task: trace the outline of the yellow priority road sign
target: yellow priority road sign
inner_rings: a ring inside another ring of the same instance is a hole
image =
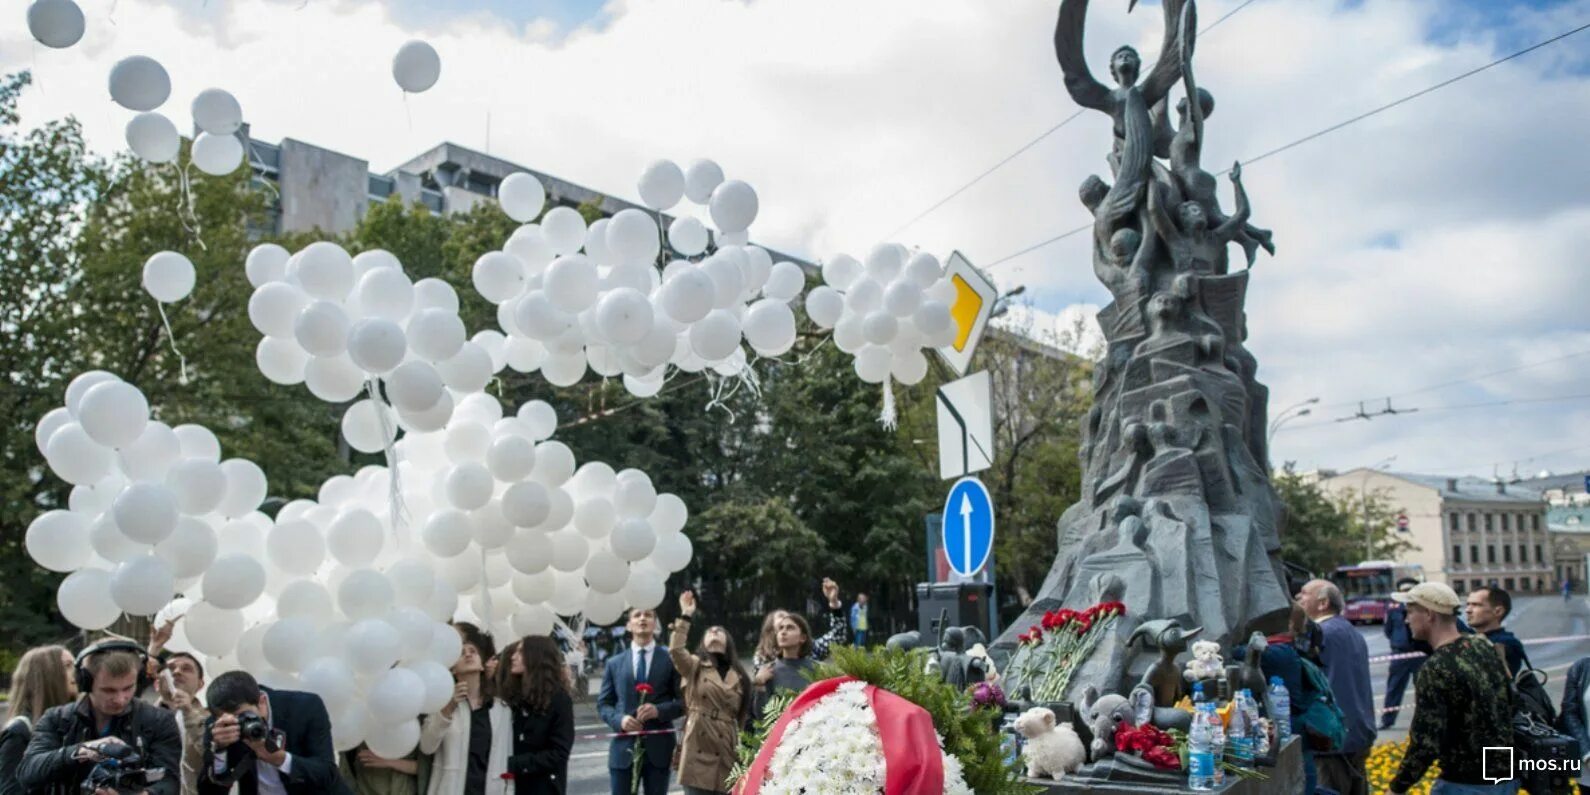
[[[937,349],[941,357],[957,375],[965,375],[992,312],[997,295],[994,285],[958,251],[951,254],[945,274],[957,292],[950,311],[957,332],[951,345]]]

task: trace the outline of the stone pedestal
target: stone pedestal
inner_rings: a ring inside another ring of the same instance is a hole
[[[1085,767],[1059,781],[1047,779],[1024,779],[1025,783],[1039,786],[1046,795],[1069,795],[1086,792],[1090,795],[1163,795],[1192,792],[1186,787],[1186,775],[1153,770],[1140,765],[1118,762],[1112,758]],[[1281,749],[1274,766],[1257,768],[1259,772],[1267,776],[1265,780],[1242,780],[1228,775],[1225,785],[1213,791],[1221,795],[1297,795],[1303,792],[1305,784],[1301,741],[1295,737]]]

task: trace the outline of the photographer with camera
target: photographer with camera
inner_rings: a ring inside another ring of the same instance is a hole
[[[204,795],[226,795],[235,783],[239,795],[317,795],[321,793],[352,794],[338,772],[329,716],[319,696],[309,693],[263,688],[245,671],[232,671],[219,675],[205,691],[212,718],[205,732],[205,750],[198,791]]]
[[[170,712],[136,699],[135,694],[145,685],[143,649],[129,640],[109,640],[90,646],[78,655],[75,664],[78,691],[85,693],[78,701],[49,709],[37,722],[17,774],[18,781],[29,793],[113,795],[144,793],[151,795],[179,795],[178,777],[166,773],[179,769],[181,746],[176,720]]]

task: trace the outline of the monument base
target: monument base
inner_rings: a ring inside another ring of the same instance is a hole
[[[1157,795],[1188,792],[1185,775],[1167,773],[1128,763],[1118,763],[1112,758],[1085,767],[1059,781],[1043,778],[1026,778],[1024,782],[1041,788],[1045,795],[1068,795],[1085,792],[1091,795]],[[1274,766],[1257,768],[1267,779],[1249,780],[1228,776],[1225,784],[1213,791],[1222,795],[1295,795],[1304,791],[1305,783],[1301,742],[1294,738],[1281,749]]]

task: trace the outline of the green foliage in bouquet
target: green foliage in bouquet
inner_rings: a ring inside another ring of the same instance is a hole
[[[752,721],[751,728],[740,733],[737,751],[737,761],[732,769],[727,782],[731,792],[736,790],[739,782],[749,770],[773,726],[794,700],[797,693],[780,692],[771,697],[762,716]]]

